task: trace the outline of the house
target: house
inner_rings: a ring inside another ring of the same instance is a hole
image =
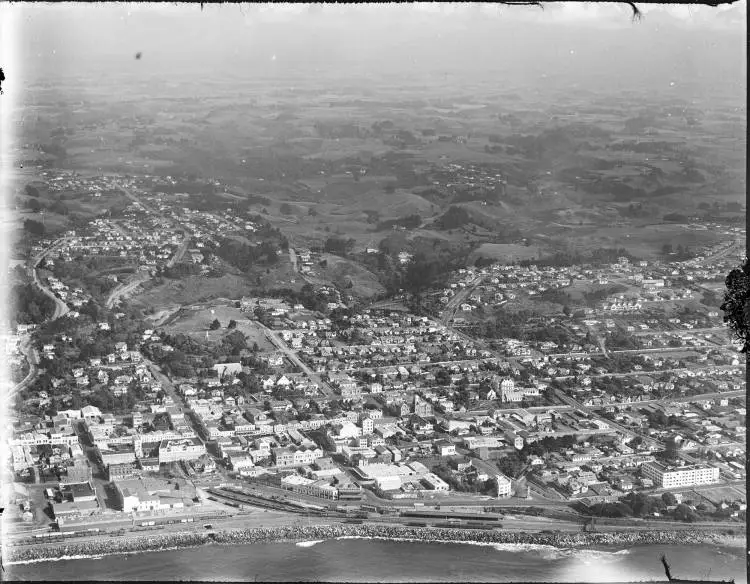
[[[415,394],[413,403],[414,409],[414,413],[418,416],[423,417],[427,417],[432,416],[432,407],[430,403],[422,399],[417,395]]]
[[[101,411],[96,406],[87,405],[81,409],[81,417],[85,419],[89,419],[98,418],[101,416]]]
[[[447,440],[437,440],[434,445],[437,452],[440,456],[452,456],[456,455],[456,449],[455,444]]]
[[[432,423],[425,419],[419,416],[415,415],[411,419],[411,428],[416,434],[429,435],[434,432],[434,427]]]

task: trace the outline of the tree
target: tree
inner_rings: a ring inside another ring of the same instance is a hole
[[[222,339],[222,346],[224,350],[235,356],[240,354],[242,350],[246,349],[247,345],[245,335],[241,332],[235,330]]]
[[[32,197],[39,197],[39,192],[37,188],[32,185],[26,185],[25,190],[26,195]]]
[[[58,200],[54,202],[49,208],[51,212],[57,213],[61,215],[69,215],[69,208],[62,201]]]
[[[209,328],[209,330],[216,330],[220,328],[221,327],[220,323],[218,319],[214,319],[210,325]]]
[[[345,257],[352,249],[355,243],[354,238],[345,239],[334,236],[331,236],[326,239],[324,246],[324,252],[331,253]]]
[[[672,506],[677,504],[677,500],[675,496],[675,495],[670,492],[666,492],[662,494],[662,501],[668,506]]]
[[[690,522],[694,522],[699,519],[698,515],[686,504],[678,504],[674,512],[674,518],[680,521]]]
[[[44,224],[38,221],[27,219],[24,222],[24,230],[34,235],[44,235],[46,231]]]
[[[32,199],[27,202],[26,207],[32,211],[32,212],[37,213],[42,209],[42,205],[40,203],[37,199]]]
[[[318,213],[315,207],[310,207],[308,211],[308,215],[312,217],[317,217],[318,215]]]
[[[471,216],[464,207],[451,206],[441,217],[436,220],[436,223],[441,230],[449,230],[461,227],[462,226],[471,221]]]
[[[748,343],[750,336],[750,261],[746,257],[743,265],[731,271],[725,279],[726,289],[721,309],[724,313],[723,319],[729,326],[742,345],[741,352],[746,353],[748,349]]]
[[[232,319],[231,319],[228,324],[227,327],[229,329],[234,329],[237,327],[237,323],[236,320]]]

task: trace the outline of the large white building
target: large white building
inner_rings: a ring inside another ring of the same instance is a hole
[[[663,288],[665,287],[665,283],[663,279],[646,279],[644,278],[641,283],[642,287],[645,289],[652,289]]]
[[[497,498],[510,497],[512,493],[512,482],[509,478],[502,474],[497,474],[495,477],[496,481],[497,493]]]
[[[205,446],[196,438],[185,438],[174,440],[163,440],[159,446],[159,464],[183,460],[194,460],[206,453]]]
[[[422,477],[422,482],[427,485],[430,490],[445,492],[449,491],[449,485],[439,477],[433,473],[429,472]]]
[[[701,465],[678,467],[669,467],[657,462],[647,462],[641,466],[644,477],[653,480],[655,484],[663,488],[684,487],[718,482],[719,478],[719,469],[716,467]]]

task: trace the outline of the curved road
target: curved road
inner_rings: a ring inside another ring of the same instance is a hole
[[[139,274],[134,281],[119,285],[109,295],[105,303],[106,309],[111,309],[119,298],[132,292],[151,277],[147,274]]]
[[[33,281],[41,291],[55,302],[55,311],[50,320],[54,320],[63,316],[69,312],[69,307],[48,288],[42,283],[38,276],[37,270],[38,266],[46,256],[60,247],[72,238],[67,237],[59,239],[51,246],[33,258],[32,269]]]
[[[48,248],[40,253],[32,259],[32,274],[34,284],[47,296],[55,302],[55,311],[49,320],[55,320],[67,314],[71,309],[47,287],[40,281],[37,271],[38,266],[47,255],[61,246],[72,238],[66,237],[57,240]],[[29,338],[22,343],[22,350],[29,364],[29,372],[25,378],[11,389],[6,397],[11,398],[21,391],[30,386],[39,374],[40,370],[38,366],[38,356]]]

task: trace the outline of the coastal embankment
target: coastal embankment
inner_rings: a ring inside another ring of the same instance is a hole
[[[211,532],[188,532],[132,537],[104,538],[80,543],[68,542],[58,545],[43,545],[32,547],[5,546],[5,562],[20,563],[75,557],[148,552],[193,547],[209,544],[241,544],[330,540],[340,538],[367,538],[400,541],[428,542],[542,545],[563,548],[577,548],[615,546],[701,544],[732,545],[744,545],[745,538],[726,535],[719,532],[693,531],[639,531],[600,533],[564,533],[560,532],[526,533],[478,530],[371,525],[334,524],[319,526],[292,526],[230,530]]]

